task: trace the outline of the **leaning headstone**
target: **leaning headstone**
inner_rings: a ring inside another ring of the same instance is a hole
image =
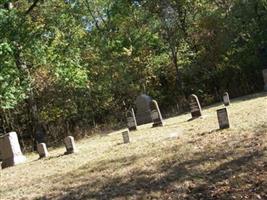
[[[162,117],[157,101],[153,100],[151,102],[151,116],[153,123],[152,127],[153,126],[154,127],[163,126],[163,121]]]
[[[152,121],[151,116],[150,104],[152,100],[153,99],[149,96],[144,94],[137,97],[135,103],[137,110],[136,116],[137,124],[140,125],[153,122]]]
[[[191,113],[192,118],[196,118],[202,116],[202,111],[201,106],[199,102],[198,97],[196,95],[192,94],[191,96],[190,94],[189,101]]]
[[[45,158],[49,156],[47,148],[45,143],[40,143],[38,144],[37,145],[37,151],[39,155],[40,160],[41,158]]]
[[[77,151],[76,145],[75,144],[74,137],[72,136],[67,136],[64,140],[64,145],[65,143],[66,150],[65,154],[69,154],[76,153]]]
[[[267,93],[267,69],[264,69],[263,71],[264,85],[265,83],[264,88],[264,89]]]
[[[11,132],[1,137],[0,142],[1,155],[2,163],[2,168],[4,168],[17,165],[18,164],[25,162],[26,160],[25,156],[23,156],[18,139],[17,134],[16,132]]]
[[[127,130],[123,132],[122,131],[123,142],[126,143],[130,143],[129,135],[129,131]]]
[[[230,104],[230,100],[228,92],[225,92],[223,96],[223,102],[225,106],[229,106]]]
[[[230,127],[229,119],[228,117],[227,108],[225,108],[217,110],[217,115],[220,129],[225,129]]]
[[[137,124],[135,114],[133,109],[132,109],[126,113],[127,122],[127,126],[130,131],[134,131],[137,130]]]

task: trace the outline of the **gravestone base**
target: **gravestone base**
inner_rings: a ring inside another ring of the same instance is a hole
[[[64,155],[75,154],[73,153],[78,153],[78,151],[72,148],[69,148],[69,150],[68,148],[64,154]]]
[[[202,112],[201,111],[197,111],[195,112],[191,112],[192,119],[194,119],[202,117]]]
[[[137,127],[130,127],[129,129],[128,127],[129,131],[137,131],[138,130]]]
[[[21,155],[11,158],[3,160],[2,164],[1,165],[2,169],[13,166],[23,163],[26,161],[26,157],[22,155]]]
[[[162,122],[156,122],[158,123],[153,123],[152,127],[154,128],[155,127],[163,127],[164,125],[164,123]]]

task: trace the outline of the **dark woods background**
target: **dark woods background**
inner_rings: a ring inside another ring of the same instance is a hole
[[[137,1],[123,0],[90,0],[12,1],[2,0],[0,7],[0,131],[3,134],[12,130],[17,132],[24,150],[31,150],[35,142],[46,141],[49,147],[61,143],[61,139],[70,134],[78,138],[91,134],[124,126],[125,110],[134,106],[135,98],[144,92],[157,100],[164,116],[169,117],[187,110],[187,98],[191,93],[197,94],[203,106],[220,101],[223,92],[228,91],[232,98],[263,90],[262,70],[267,66],[267,4],[265,0],[150,0]],[[8,7],[6,3],[12,3],[13,7]]]

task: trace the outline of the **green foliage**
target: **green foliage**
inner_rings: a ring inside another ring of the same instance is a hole
[[[72,121],[76,125],[82,123],[82,127],[88,124],[104,123],[108,121],[122,121],[124,117],[124,101],[127,108],[132,107],[136,96],[142,93],[147,93],[157,100],[163,112],[168,112],[190,94],[195,93],[200,96],[202,104],[208,104],[220,100],[222,93],[227,90],[231,96],[238,96],[263,89],[261,71],[266,66],[267,58],[267,0],[227,1],[194,0],[146,1],[103,0],[57,1],[40,1],[29,13],[25,13],[33,3],[29,1],[23,0],[14,2],[14,9],[8,10],[0,7],[0,106],[4,113],[11,112],[11,118],[15,119],[15,112],[27,117],[22,122],[29,121],[29,126],[33,124],[29,109],[34,102],[37,106],[38,118],[44,123],[60,123]]]
[[[22,100],[26,98],[27,86],[27,82],[21,81],[19,77],[19,72],[16,68],[14,63],[14,59],[12,57],[13,52],[12,48],[8,43],[4,42],[5,43],[0,43],[0,107],[3,109],[9,109],[13,108]]]

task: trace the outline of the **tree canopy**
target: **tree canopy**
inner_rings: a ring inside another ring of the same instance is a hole
[[[263,86],[261,72],[266,66],[267,56],[267,0],[134,0],[52,0],[48,1],[36,0],[0,0],[0,125],[2,133],[16,129],[21,138],[34,138],[37,127],[42,123],[48,134],[48,140],[54,142],[70,132],[82,136],[84,132],[101,124],[121,124],[124,119],[124,110],[134,106],[134,100],[139,94],[146,93],[158,100],[163,113],[170,113],[178,103],[181,107],[191,93],[197,94],[204,105],[219,101],[223,92],[228,91],[231,96],[239,96],[261,90]]]

